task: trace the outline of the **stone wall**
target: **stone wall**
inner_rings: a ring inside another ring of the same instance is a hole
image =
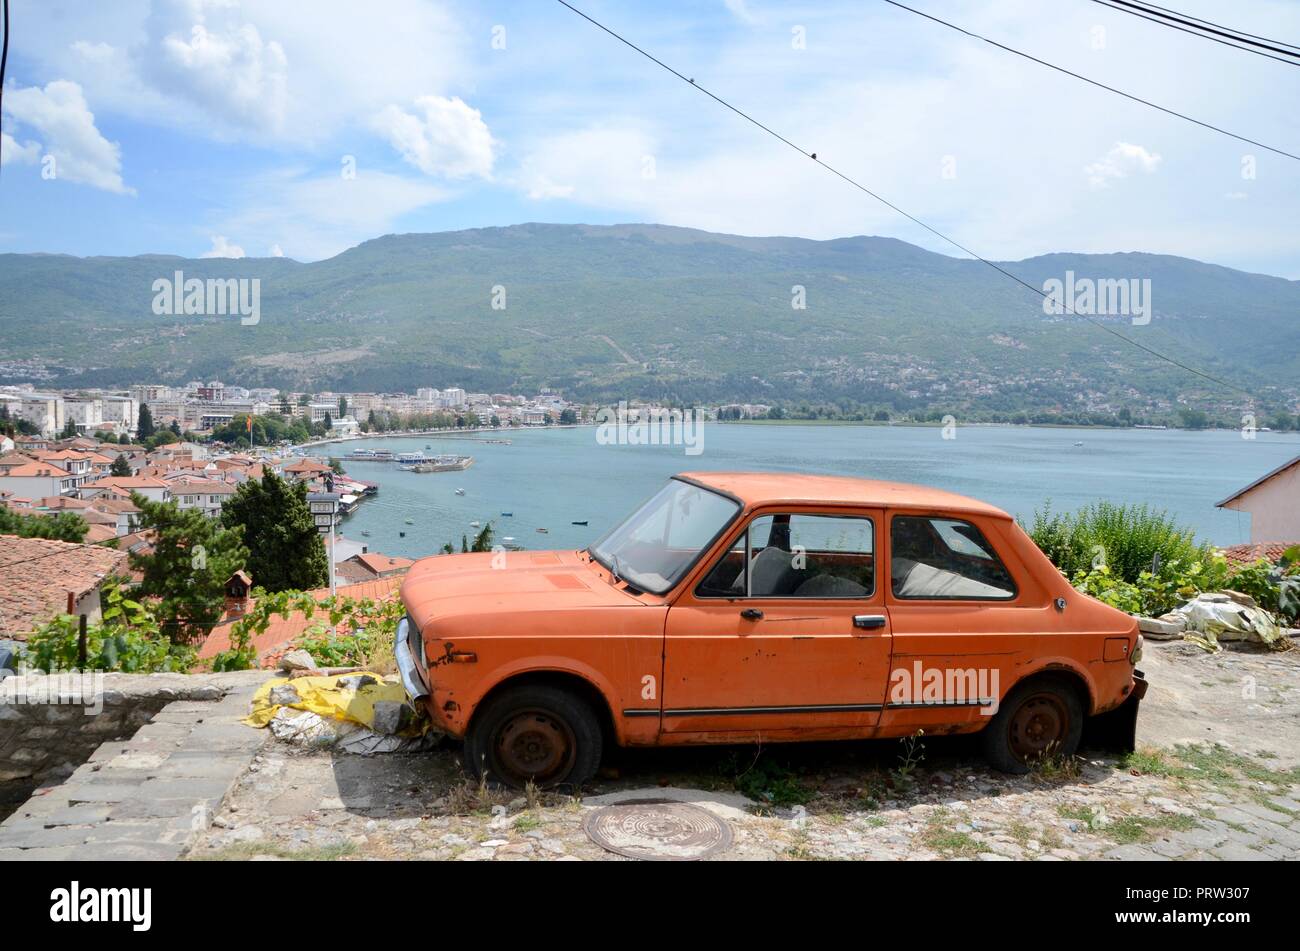
[[[219,700],[226,690],[208,679],[177,674],[141,675],[121,674],[48,676],[32,674],[0,679],[0,820],[4,819],[39,787],[57,784],[74,772],[103,743],[130,737],[168,704],[176,700]]]

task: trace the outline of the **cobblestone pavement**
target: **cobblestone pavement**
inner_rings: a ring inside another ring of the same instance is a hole
[[[728,821],[735,842],[719,859],[805,859],[809,858],[1031,860],[1125,859],[1292,860],[1300,856],[1300,720],[1292,690],[1300,681],[1300,652],[1273,655],[1227,652],[1213,656],[1173,643],[1149,646],[1145,666],[1153,684],[1141,716],[1139,752],[1127,757],[1090,757],[1016,778],[982,767],[969,738],[924,739],[914,745],[886,742],[616,752],[600,778],[580,796],[532,795],[473,786],[463,778],[455,745],[429,755],[365,757],[306,751],[275,742],[264,745],[188,855],[194,859],[337,859],[580,860],[619,859],[589,842],[581,826],[586,814],[611,798],[671,797],[698,803]]]
[[[254,688],[266,675],[251,672],[180,679],[185,694],[213,697],[208,700],[179,700],[168,703],[128,739],[104,743],[62,782],[43,786],[0,825],[0,860],[81,860],[178,859],[212,820],[223,798],[265,741],[265,735],[242,724]],[[158,681],[133,684],[139,690],[163,690],[170,682],[163,674]]]

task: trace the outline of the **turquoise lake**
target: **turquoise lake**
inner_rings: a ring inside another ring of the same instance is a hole
[[[367,544],[372,551],[415,558],[437,552],[443,543],[476,533],[470,522],[493,523],[498,543],[506,536],[528,549],[585,547],[649,496],[668,476],[681,471],[758,470],[837,474],[931,485],[986,500],[1026,519],[1050,498],[1054,510],[1071,510],[1099,498],[1121,503],[1145,503],[1169,511],[1201,537],[1223,545],[1249,541],[1249,515],[1215,508],[1213,504],[1300,453],[1300,434],[1260,433],[1251,441],[1234,432],[1063,429],[983,426],[959,427],[954,439],[943,439],[941,429],[924,427],[704,424],[701,455],[686,456],[683,447],[598,445],[594,427],[501,432],[511,446],[486,444],[477,435],[363,439],[313,449],[339,456],[360,447],[473,454],[476,463],[466,471],[423,474],[404,472],[391,463],[345,462],[349,475],[380,483],[380,491],[341,525],[344,536]]]

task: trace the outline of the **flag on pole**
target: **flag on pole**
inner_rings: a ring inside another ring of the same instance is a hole
[[[246,417],[246,425],[247,431],[251,434],[253,426],[252,417],[250,415]]]

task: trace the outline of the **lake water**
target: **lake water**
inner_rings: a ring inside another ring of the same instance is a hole
[[[357,440],[328,447],[332,456],[360,447],[449,452],[474,455],[476,463],[466,471],[423,474],[404,472],[391,463],[345,462],[349,475],[381,484],[379,494],[368,500],[341,526],[344,536],[367,544],[372,551],[415,558],[436,552],[443,543],[476,534],[470,522],[493,522],[498,543],[507,535],[528,549],[585,547],[657,489],[668,476],[681,471],[758,470],[837,474],[931,485],[985,500],[1026,519],[1049,499],[1062,512],[1102,498],[1119,503],[1146,503],[1169,512],[1203,538],[1222,545],[1249,541],[1249,515],[1215,508],[1213,504],[1300,453],[1300,434],[1259,433],[1249,441],[1236,432],[1065,429],[976,426],[959,428],[954,439],[943,440],[940,428],[868,426],[704,424],[702,454],[688,457],[681,446],[598,446],[594,428],[512,431],[502,434],[512,445],[491,445],[474,436],[430,436]]]

